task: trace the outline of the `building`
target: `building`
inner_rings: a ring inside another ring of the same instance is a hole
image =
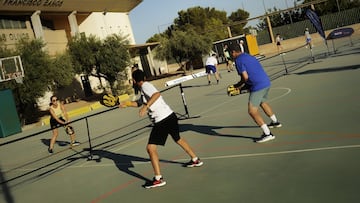
[[[10,47],[15,44],[18,39],[25,37],[30,39],[41,38],[47,43],[46,47],[50,54],[61,52],[66,48],[66,44],[70,37],[78,33],[84,33],[88,35],[92,34],[97,36],[101,39],[113,33],[122,33],[129,36],[130,43],[135,44],[135,42],[128,13],[143,1],[141,0],[50,0],[1,0],[0,13],[0,40]]]
[[[30,39],[34,39],[41,38],[46,44],[46,49],[51,56],[63,52],[66,48],[68,40],[73,36],[80,33],[88,36],[91,34],[103,39],[112,34],[121,34],[128,37],[133,62],[139,65],[139,68],[144,70],[148,76],[155,75],[166,72],[166,63],[153,60],[151,50],[158,45],[155,43],[137,45],[135,41],[129,16],[128,13],[141,3],[143,0],[0,0],[0,42],[5,44],[7,47],[12,48],[20,38],[24,37]]]

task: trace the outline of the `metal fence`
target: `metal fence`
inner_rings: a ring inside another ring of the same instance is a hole
[[[354,8],[352,9],[346,10],[331,14],[320,16],[323,26],[324,30],[328,30],[335,29],[339,27],[360,23],[360,8]],[[273,27],[273,34],[275,35],[279,33],[284,39],[289,39],[301,36],[303,36],[305,28],[309,28],[310,33],[315,33],[316,29],[313,26],[309,20],[302,21],[277,27]],[[271,43],[271,39],[268,30],[262,30],[257,33],[257,41],[259,45]]]

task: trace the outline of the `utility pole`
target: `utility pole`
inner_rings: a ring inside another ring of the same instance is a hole
[[[340,1],[336,0],[338,11],[339,13],[340,11],[340,7],[339,2]]]
[[[292,11],[287,11],[289,12],[290,22],[292,24],[293,24],[292,15]],[[287,0],[285,0],[286,8],[288,9],[289,8]]]
[[[266,14],[266,9],[265,5],[264,0],[262,0],[263,4],[264,11],[265,13],[263,14]]]

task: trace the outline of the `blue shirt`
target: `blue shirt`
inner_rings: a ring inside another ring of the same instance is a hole
[[[248,75],[248,80],[249,81],[245,82],[251,86],[250,91],[253,92],[267,88],[271,86],[271,83],[269,78],[267,74],[258,60],[254,57],[246,53],[241,53],[235,60],[236,68],[239,75],[241,75],[242,72],[246,71]]]

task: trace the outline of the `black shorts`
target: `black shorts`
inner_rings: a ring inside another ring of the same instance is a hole
[[[52,117],[50,119],[50,125],[51,129],[54,129],[62,126],[64,125],[58,122],[57,121],[57,120]],[[61,116],[59,119],[65,122],[65,118],[64,120]]]
[[[173,140],[176,142],[180,139],[180,135],[178,121],[177,117],[175,113],[173,113],[161,121],[157,123],[155,123],[150,135],[148,142],[148,144],[162,145],[163,146],[165,145],[168,135],[170,134]]]

